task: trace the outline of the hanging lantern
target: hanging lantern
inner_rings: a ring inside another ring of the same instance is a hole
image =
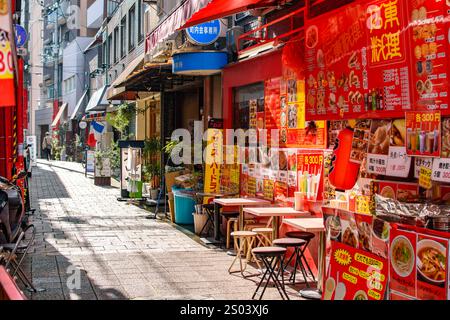
[[[336,140],[331,163],[329,178],[330,183],[338,190],[343,190],[341,191],[352,189],[356,183],[358,176],[360,164],[352,162],[350,162],[350,157],[352,148],[353,130],[349,128],[341,130]]]

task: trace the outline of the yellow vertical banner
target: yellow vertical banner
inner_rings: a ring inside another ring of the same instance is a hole
[[[205,151],[205,162],[204,185],[204,193],[220,193],[220,170],[223,158],[223,133],[222,129],[213,129],[209,128],[211,129],[207,129],[207,143]],[[204,204],[208,204],[210,197],[204,197]]]

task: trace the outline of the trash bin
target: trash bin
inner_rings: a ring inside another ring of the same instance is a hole
[[[193,214],[195,211],[195,205],[196,203],[193,197],[182,191],[191,191],[187,189],[177,189],[171,188],[174,196],[174,200],[175,222],[177,224],[194,224]]]
[[[208,226],[204,225],[208,222],[208,216],[206,212],[204,212],[203,207],[202,205],[196,205],[196,209],[194,213],[193,212],[194,220],[194,231],[196,235],[201,235],[200,232],[201,232],[203,227],[206,226],[205,227],[203,233],[208,230]]]

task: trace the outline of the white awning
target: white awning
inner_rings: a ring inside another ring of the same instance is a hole
[[[70,115],[70,120],[76,119],[75,118],[79,115],[80,115],[84,112],[84,108],[81,107],[84,105],[85,105],[85,98],[87,97],[87,93],[88,91],[86,90],[81,97],[78,102],[71,116]]]
[[[52,127],[56,127],[58,123],[59,122],[62,115],[67,106],[67,103],[63,103],[60,108],[51,125]]]
[[[109,103],[106,99],[106,91],[109,86],[110,85],[107,85],[102,87],[96,91],[94,93],[91,97],[87,106],[85,112],[92,111],[104,111],[109,104]]]

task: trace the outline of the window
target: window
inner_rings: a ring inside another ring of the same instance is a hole
[[[70,93],[70,92],[74,91],[76,87],[75,82],[75,75],[68,78],[63,82],[64,89],[63,87],[64,94]]]
[[[157,3],[157,15],[159,16],[163,14],[164,14],[164,0],[158,0]]]
[[[114,58],[114,62],[115,64],[118,60],[119,52],[118,54],[119,49],[119,45],[118,47],[119,41],[118,42],[119,34],[119,27],[117,26],[114,30],[114,50],[113,54]]]
[[[123,58],[125,56],[126,52],[125,48],[126,44],[126,17],[123,17],[120,24],[121,29],[120,34],[121,32],[120,39],[120,46],[121,58]]]
[[[142,0],[138,0],[138,5],[137,3],[138,9],[138,42],[142,41],[144,37],[143,29],[144,23],[143,16],[144,18],[144,9],[143,5]]]
[[[108,67],[110,66],[112,59],[111,60],[112,54],[112,35],[111,33],[108,37],[108,53],[107,57],[108,55],[107,61]]]
[[[233,128],[236,129],[240,128],[245,130],[249,128],[249,100],[257,100],[258,111],[264,111],[264,83],[262,82],[251,85],[240,87],[234,89],[234,107]]]
[[[133,5],[129,11],[128,20],[128,48],[130,52],[135,46],[135,6]]]

